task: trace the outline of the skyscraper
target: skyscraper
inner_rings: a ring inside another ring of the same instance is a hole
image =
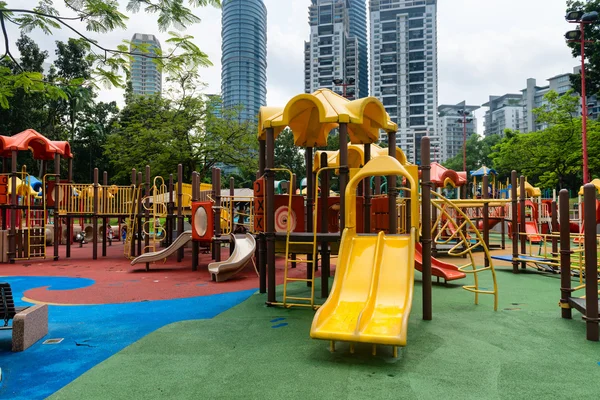
[[[401,147],[411,161],[420,163],[420,141],[423,136],[432,136],[432,159],[441,158],[440,142],[437,132],[437,102],[438,98],[437,81],[437,57],[436,0],[370,0],[371,58],[371,95],[381,100],[390,116],[398,125],[397,145]]]
[[[145,95],[160,94],[162,89],[162,73],[158,70],[157,66],[153,61],[151,56],[156,54],[155,49],[161,49],[160,43],[154,35],[148,34],[135,33],[131,41],[133,45],[149,44],[148,48],[149,52],[144,52],[139,49],[131,48],[130,50],[134,53],[131,65],[131,81],[133,90],[133,94],[140,95]]]
[[[312,0],[309,10],[309,24],[311,28],[310,39],[305,42],[305,91],[310,93],[320,88],[329,88],[341,94],[346,93],[346,97],[350,99],[367,96],[366,88],[367,84],[361,80],[369,75],[366,60],[366,18],[361,23],[361,17],[360,4],[364,7],[364,0]],[[349,84],[346,87],[333,83],[334,79]],[[352,12],[353,18],[350,14],[351,5],[355,5],[358,9]],[[351,36],[351,28],[362,36]],[[360,26],[363,22],[362,31]]]
[[[257,118],[260,107],[266,105],[267,33],[267,10],[262,0],[224,0],[222,6],[222,95],[224,107],[229,108],[239,106],[243,107],[240,114],[240,120],[253,120]]]
[[[368,47],[367,24],[367,13],[366,0],[348,0],[349,6],[349,35],[356,38],[358,43],[358,62],[361,67],[359,71],[359,89],[360,97],[367,97],[369,94],[369,84],[368,61]]]

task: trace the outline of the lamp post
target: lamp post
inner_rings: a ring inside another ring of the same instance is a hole
[[[566,20],[570,23],[574,23],[579,24],[579,29],[570,31],[565,34],[565,38],[570,42],[579,42],[581,47],[581,91],[582,113],[582,141],[583,163],[583,183],[585,184],[589,182],[587,144],[587,102],[586,95],[585,72],[585,43],[590,43],[593,41],[585,41],[584,25],[593,23],[597,21],[599,16],[598,12],[594,11],[586,13],[582,11],[571,11],[566,16]]]
[[[340,86],[343,88],[343,92],[342,96],[345,98],[354,97],[355,92],[353,89],[347,90],[348,85],[349,86],[354,86],[355,84],[355,78],[349,78],[345,79],[333,79],[332,81],[336,86]]]
[[[467,172],[466,161],[466,153],[467,131],[467,123],[473,122],[473,118],[466,118],[471,115],[470,114],[466,109],[466,104],[463,109],[458,110],[458,114],[463,118],[457,120],[458,123],[462,123],[463,125],[463,170]],[[465,102],[462,103],[465,104]]]

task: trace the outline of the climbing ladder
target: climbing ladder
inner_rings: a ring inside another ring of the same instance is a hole
[[[134,237],[137,226],[137,205],[139,204],[140,198],[142,191],[142,185],[136,186],[133,187],[133,194],[131,198],[131,203],[130,210],[128,214],[128,218],[126,220],[126,235],[124,247],[124,254],[127,258],[132,259],[131,249],[131,245]]]
[[[143,252],[146,253],[156,251],[157,246],[164,237],[165,232],[164,228],[160,222],[160,218],[163,218],[167,216],[167,206],[165,201],[167,197],[167,188],[162,177],[158,176],[154,178],[153,185],[150,190],[150,194],[142,200],[142,205],[145,211],[149,211],[149,219],[144,222],[142,229],[144,235],[148,235],[151,239],[148,246],[145,246]]]

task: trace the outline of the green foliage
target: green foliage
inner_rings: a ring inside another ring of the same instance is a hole
[[[586,58],[586,86],[587,96],[600,93],[600,31],[597,24],[586,24],[584,28],[585,34],[585,39],[593,42],[586,44],[585,54]],[[577,0],[567,0],[567,12],[580,10],[585,12],[596,11],[600,11],[600,0],[589,0],[585,1]],[[581,61],[581,50],[580,43],[572,42],[566,44],[571,48],[573,56]],[[581,74],[571,74],[571,82],[577,93],[581,93]],[[572,24],[569,30],[575,30],[579,29],[579,25]]]
[[[306,173],[304,154],[300,147],[295,146],[293,133],[289,128],[285,128],[275,141],[275,151],[274,164],[276,168],[286,168],[296,175],[298,179],[305,177]],[[290,180],[289,174],[285,172],[276,172],[275,180]]]
[[[240,122],[238,118],[238,110],[224,110],[219,99],[212,98],[207,100],[193,89],[200,86],[192,72],[191,75],[181,75],[178,88],[169,92],[171,99],[158,96],[134,96],[120,113],[104,146],[105,154],[108,158],[115,172],[114,178],[121,183],[129,183],[131,167],[142,171],[149,164],[153,174],[167,176],[177,170],[177,164],[183,164],[185,181],[191,180],[191,173],[196,170],[200,175],[201,180],[210,175],[210,169],[220,163],[256,171],[257,167],[257,142],[254,132],[254,127],[248,122]]]
[[[494,166],[502,176],[507,177],[513,169],[528,177],[529,181],[543,188],[552,188],[577,190],[582,181],[582,155],[581,132],[581,118],[577,116],[578,106],[578,99],[570,93],[560,96],[551,90],[544,98],[547,104],[535,110],[537,122],[549,125],[544,130],[527,134],[521,134],[517,132],[508,132],[505,140],[494,147]],[[589,149],[589,154],[598,154],[600,147],[593,142],[600,138],[598,123],[591,122],[588,132],[588,140],[591,145]],[[590,171],[599,171],[600,164],[595,156],[590,164]]]
[[[201,20],[193,14],[192,8],[186,7],[183,0],[129,0],[126,10],[129,14],[119,12],[119,3],[115,0],[64,0],[64,4],[71,14],[61,16],[51,0],[40,0],[37,6],[31,9],[11,9],[5,1],[0,1],[0,22],[5,43],[9,43],[10,39],[6,24],[14,24],[23,34],[38,29],[49,35],[58,29],[66,28],[77,35],[77,40],[67,42],[66,49],[59,49],[68,59],[74,56],[73,52],[85,50],[86,56],[82,62],[77,64],[85,71],[72,70],[61,60],[57,59],[57,68],[62,69],[65,75],[49,82],[35,72],[27,71],[19,65],[10,48],[5,46],[0,62],[10,60],[17,68],[12,70],[0,67],[0,107],[5,109],[14,104],[15,90],[22,89],[27,93],[42,92],[52,99],[65,99],[71,96],[64,91],[67,86],[81,86],[89,88],[97,88],[101,85],[125,88],[127,82],[122,78],[129,75],[130,64],[134,51],[143,56],[151,58],[158,68],[168,74],[210,65],[207,55],[194,44],[192,36],[169,31],[169,38],[165,42],[171,47],[153,54],[148,46],[138,45],[127,41],[113,49],[105,47],[99,42],[76,30],[70,23],[76,20],[84,23],[88,32],[105,33],[120,29],[126,29],[128,20],[131,15],[143,10],[147,14],[155,14],[160,31],[167,31],[172,27],[180,31]],[[210,5],[220,8],[221,0],[187,0],[189,7],[202,7]],[[95,55],[88,54],[91,48],[95,49]]]
[[[493,163],[491,156],[495,145],[502,141],[502,137],[499,135],[490,135],[483,138],[473,133],[467,140],[466,146],[467,160],[466,159],[467,172],[475,170],[483,166],[492,167]],[[457,171],[463,171],[463,155],[461,151],[460,153],[444,162],[443,165],[448,168]]]

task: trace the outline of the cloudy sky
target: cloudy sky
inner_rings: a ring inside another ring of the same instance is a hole
[[[526,78],[534,78],[543,86],[547,78],[570,71],[579,62],[572,57],[564,41],[564,33],[572,27],[564,20],[566,0],[438,0],[438,42],[439,104],[458,103],[464,99],[470,104],[482,105],[493,94],[517,93],[526,86]],[[303,42],[309,37],[308,14],[309,0],[264,0],[268,10],[268,92],[267,101],[269,105],[282,105],[291,97],[303,91]],[[194,36],[199,47],[208,54],[214,66],[201,70],[207,93],[220,93],[221,11],[208,6],[195,12],[203,21],[185,31]],[[123,38],[130,39],[135,32],[156,34],[163,42],[166,36],[158,32],[155,16],[141,13],[130,18],[127,31],[117,31],[103,35],[89,35],[108,47],[115,47]],[[31,34],[41,47],[54,54],[54,40],[65,40],[71,35],[63,29],[49,37],[38,31]],[[111,89],[101,93],[101,99],[122,101],[122,91]],[[20,0],[18,7],[31,7],[37,2],[30,0]],[[19,34],[9,26],[12,44]],[[17,0],[8,0],[9,6],[16,6]],[[481,118],[483,109],[476,114]],[[71,15],[66,10],[63,15]]]

